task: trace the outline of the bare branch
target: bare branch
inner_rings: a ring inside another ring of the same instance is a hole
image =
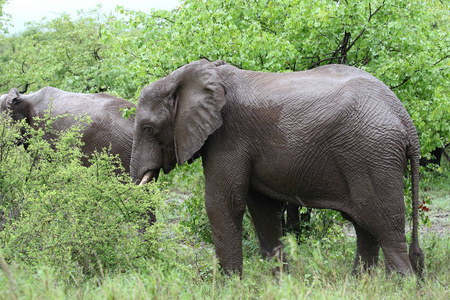
[[[445,56],[433,64],[433,66],[435,66],[441,62],[449,58],[450,58],[450,55],[446,55],[448,56]]]
[[[30,83],[26,83],[24,88],[21,92],[20,90],[19,93],[24,94],[27,92],[30,85],[34,84],[34,82]],[[19,87],[21,86],[23,85],[19,85]]]
[[[411,76],[406,76],[404,80],[399,84],[395,86],[390,86],[391,91],[392,90],[398,88],[402,86],[407,82],[410,80]]]
[[[385,5],[385,1],[383,1],[383,2],[372,14],[371,9],[370,3],[369,6],[369,17],[368,22],[370,22],[373,16],[379,12],[381,8]]]
[[[348,46],[347,51],[349,50],[355,45],[356,41],[361,38],[363,34],[366,30],[366,28],[364,28],[352,43]]]

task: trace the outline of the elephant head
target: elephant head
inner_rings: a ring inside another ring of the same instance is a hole
[[[33,110],[30,108],[28,103],[21,98],[22,94],[15,88],[11,88],[9,94],[4,94],[0,96],[0,115],[5,118],[9,117],[15,121],[19,121],[25,119],[27,123],[32,124],[32,118],[31,114]],[[26,150],[29,145],[21,138],[16,141],[16,144],[19,145],[23,144]],[[25,134],[25,128],[20,129],[22,136],[26,135]],[[15,108],[20,107],[19,110]]]
[[[4,94],[0,96],[0,112],[1,114],[5,113],[5,114],[9,113],[13,113],[13,109],[15,105],[17,105],[21,102],[20,99],[21,94],[20,94],[16,88],[12,88],[8,94]],[[22,116],[17,116],[19,120],[20,119],[24,118],[23,114]]]
[[[192,158],[201,148],[209,136],[222,125],[222,118],[220,112],[225,103],[226,92],[221,79],[214,64],[206,60],[201,60],[184,66],[165,77],[153,83],[142,91],[139,99],[135,122],[135,127],[131,163],[131,175],[134,180],[145,183],[157,177],[160,169],[167,173],[173,169],[176,164],[180,165]]]

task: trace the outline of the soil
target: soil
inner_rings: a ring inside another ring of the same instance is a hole
[[[450,232],[450,212],[446,211],[436,210],[438,211],[432,212],[431,211],[429,217],[431,222],[431,226],[430,227],[421,225],[420,229],[420,234],[436,233],[437,235],[448,236]]]
[[[439,210],[431,210],[428,216],[430,220],[430,226],[420,224],[419,235],[426,234],[434,233],[440,236],[448,236],[450,233],[450,212]],[[351,223],[346,223],[343,229],[346,235],[356,237],[355,231]],[[406,228],[406,232],[410,233],[412,229],[412,224],[407,224]]]

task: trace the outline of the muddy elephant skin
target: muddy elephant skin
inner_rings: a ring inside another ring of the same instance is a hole
[[[213,62],[201,60],[186,65],[143,89],[137,107],[131,166],[131,177],[138,182],[145,176],[154,178],[161,168],[166,173],[194,157],[201,156],[206,180],[205,200],[217,255],[225,272],[242,272],[242,221],[245,208],[249,209],[258,237],[263,257],[273,257],[281,247],[283,202],[314,208],[326,208],[340,211],[355,227],[357,238],[357,249],[353,267],[353,274],[377,264],[380,247],[383,251],[387,270],[403,274],[422,273],[423,257],[417,238],[419,144],[416,130],[408,113],[399,100],[389,88],[370,74],[356,68],[339,65],[330,65],[303,72],[283,73],[267,73],[242,70],[221,61]],[[413,237],[408,256],[405,232],[405,209],[403,187],[403,174],[410,159],[413,193]]]
[[[76,117],[90,116],[91,122],[85,127],[82,138],[82,152],[89,157],[94,151],[101,151],[102,148],[110,148],[110,154],[119,155],[121,162],[127,173],[129,172],[134,126],[134,117],[126,120],[121,115],[120,109],[134,107],[134,104],[122,99],[104,93],[92,94],[73,93],[64,91],[51,87],[46,87],[36,92],[28,94],[21,94],[14,88],[10,90],[9,94],[5,94],[0,97],[1,112],[9,113],[14,120],[19,120],[26,119],[27,123],[33,126],[41,126],[35,122],[34,118],[38,116],[42,118],[47,111],[51,108],[51,116],[58,116],[69,114],[62,118],[55,119],[52,125],[56,132],[66,130],[77,123]],[[49,140],[56,137],[50,133],[46,133],[44,138]],[[89,165],[87,156],[83,161],[85,165]]]

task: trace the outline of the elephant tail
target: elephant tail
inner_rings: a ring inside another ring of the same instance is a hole
[[[410,160],[411,166],[412,195],[413,224],[412,237],[412,242],[410,246],[409,253],[409,257],[414,271],[420,279],[422,276],[424,265],[424,254],[419,246],[418,233],[419,222],[418,218],[419,212],[419,165],[420,153],[418,147],[413,147],[416,149],[410,149],[408,155]]]

